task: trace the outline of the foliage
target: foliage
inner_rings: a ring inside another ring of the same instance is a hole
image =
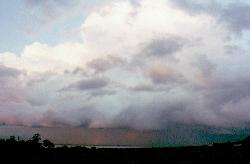
[[[43,141],[43,146],[46,148],[54,148],[55,146],[50,140],[46,139],[44,140]]]
[[[229,163],[227,164],[247,163],[244,161],[249,161],[250,141],[250,137],[247,138],[241,141],[236,142],[216,143],[212,145],[194,146],[182,147],[160,148],[119,149],[105,148],[107,149],[99,148],[88,148],[79,146],[75,147],[59,147],[55,148],[55,145],[48,139],[43,140],[42,145],[40,142],[41,138],[40,134],[34,134],[28,141],[20,140],[19,137],[11,136],[6,139],[0,139],[0,155],[1,163],[41,163],[112,163],[174,163],[178,164],[189,163],[193,163],[198,164],[203,163],[207,164],[214,163]]]
[[[37,133],[33,135],[31,141],[34,143],[40,143],[38,142],[42,139],[41,138],[40,134]]]

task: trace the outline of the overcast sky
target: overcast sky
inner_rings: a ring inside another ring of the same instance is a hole
[[[205,1],[199,0],[88,0],[14,0],[0,2],[0,124],[11,125],[19,125],[33,127],[49,127],[118,128],[122,128],[138,130],[165,130],[176,125],[183,125],[191,127],[200,126],[216,128],[233,128],[239,129],[249,127],[250,123],[250,7],[248,0],[211,0]]]

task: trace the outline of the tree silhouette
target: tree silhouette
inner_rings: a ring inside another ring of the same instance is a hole
[[[55,147],[54,143],[53,143],[47,139],[46,139],[44,140],[43,141],[43,146],[46,148],[54,148]]]
[[[39,143],[39,142],[41,139],[41,137],[39,133],[37,133],[33,135],[31,141],[34,143]]]
[[[14,143],[16,142],[16,137],[14,136],[10,136],[10,138],[8,140],[9,142]]]

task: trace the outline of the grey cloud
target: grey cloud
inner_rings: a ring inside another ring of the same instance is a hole
[[[100,97],[113,95],[117,92],[114,90],[100,89],[102,90],[95,90],[90,93],[89,99],[96,97]]]
[[[87,120],[83,120],[78,126],[78,127],[85,128],[89,128],[91,123],[91,120],[89,119],[85,119]]]
[[[86,77],[90,76],[90,72],[86,69],[80,68],[81,67],[77,67],[72,70],[66,70],[68,69],[64,70],[64,74],[67,75],[78,75]]]
[[[212,13],[212,14],[216,13],[221,9],[221,5],[215,0],[209,0],[205,1],[201,0],[172,0],[173,3],[179,7],[186,11],[190,14],[199,14],[204,12],[208,13]]]
[[[175,0],[171,2],[175,3],[178,7],[179,7],[183,9],[191,14],[195,14],[206,13],[211,15],[218,19],[221,22],[226,22],[231,30],[237,33],[250,29],[250,5],[246,3],[240,2],[232,2],[225,5],[222,5],[219,0],[211,1],[199,1],[190,0],[192,1],[186,0]]]
[[[42,77],[31,79],[27,84],[27,86],[33,86],[39,83],[46,81],[48,77],[46,76],[40,76]]]
[[[154,101],[149,104],[144,102],[144,104],[132,105],[129,108],[125,109],[114,118],[112,126],[122,127],[126,127],[138,129],[163,129],[171,127],[175,127],[176,124],[181,124],[190,125],[191,128],[194,125],[204,125],[212,127],[224,127],[229,128],[236,127],[240,127],[243,125],[249,126],[249,116],[245,113],[250,110],[237,108],[241,106],[239,104],[232,106],[233,102],[237,96],[239,100],[248,101],[244,98],[249,97],[246,93],[245,96],[240,95],[236,96],[240,91],[236,89],[229,93],[226,90],[222,95],[220,91],[214,92],[208,89],[202,94],[197,95],[196,91],[192,92],[189,92],[190,98],[187,97],[183,99],[183,98],[177,96],[176,100],[171,101],[166,100],[164,103],[164,98],[156,95]],[[230,111],[223,111],[224,104],[228,104],[226,107],[230,109]],[[238,92],[234,94],[231,92],[236,91]],[[249,92],[249,87],[245,93]],[[244,118],[240,118],[243,114]],[[177,95],[173,95],[174,98]]]
[[[90,68],[95,70],[95,73],[102,73],[110,69],[115,67],[116,66],[124,63],[124,60],[120,58],[112,56],[108,56],[107,58],[98,58],[91,61],[87,63],[87,66]]]
[[[72,107],[71,110],[64,111],[63,113],[52,109],[46,111],[42,113],[40,119],[32,126],[51,127],[74,127],[89,128],[89,127],[91,124],[92,120],[98,118],[98,114],[93,106],[89,105],[86,105],[79,108]],[[60,110],[64,110],[63,108]]]
[[[71,72],[74,74],[78,74],[79,73],[83,75],[87,74],[86,73],[82,68],[76,68]]]
[[[165,129],[176,124],[199,125],[224,126],[231,126],[237,121],[246,122],[248,117],[246,104],[248,103],[250,95],[250,75],[246,72],[242,77],[224,69],[228,69],[230,65],[221,70],[216,67],[221,64],[219,59],[217,65],[212,63],[206,55],[195,55],[191,62],[186,64],[197,70],[201,73],[207,83],[202,87],[185,79],[178,71],[183,68],[179,65],[170,65],[171,69],[165,66],[153,68],[149,70],[147,76],[153,83],[149,85],[141,84],[130,87],[116,87],[107,79],[100,76],[124,62],[122,59],[111,56],[104,58],[98,58],[91,61],[87,64],[89,70],[94,70],[94,75],[84,76],[84,79],[66,85],[61,91],[76,91],[83,92],[84,96],[77,94],[75,97],[70,94],[54,94],[45,89],[45,97],[57,97],[49,102],[48,105],[60,104],[63,100],[67,100],[67,102],[56,108],[55,113],[47,111],[42,117],[34,126],[42,125],[57,126],[76,126],[88,128],[95,122],[102,121],[105,114],[109,115],[115,109],[108,113],[109,109],[118,106],[118,113],[115,117],[111,116],[107,119],[112,123],[102,126],[111,127],[124,127],[140,129]],[[157,58],[156,62],[166,57],[173,57],[173,54],[185,48],[186,41],[178,37],[167,36],[155,39],[147,42],[142,49],[142,53],[148,56]],[[247,20],[249,18],[240,18],[240,16],[246,16],[248,12],[247,6],[229,6],[223,8],[220,6],[215,8],[213,14],[219,16],[232,25],[238,25],[232,29],[238,32],[249,27]],[[58,87],[57,82],[62,80],[66,75],[65,83],[76,78],[84,74],[84,69],[77,68],[71,72],[67,70],[59,79],[55,79],[51,88]],[[8,88],[4,91],[1,87],[0,96],[9,99],[2,99],[3,102],[16,100],[17,90],[14,86],[12,90]],[[0,78],[11,77],[16,77],[20,74],[18,70],[11,68],[0,66]],[[141,67],[139,71],[132,66],[126,63],[125,66],[132,67],[130,76],[135,76],[127,79],[124,83],[134,84],[137,76],[141,77],[140,71],[145,71],[145,67]],[[203,4],[199,4],[192,6],[188,6],[190,1],[183,1],[186,6],[196,14],[200,12],[205,12],[209,13],[212,11],[205,8]],[[41,103],[42,97],[40,93],[38,99],[26,99],[33,108],[45,108]],[[86,96],[93,101],[93,106],[84,107],[74,110],[86,102]],[[35,83],[42,83],[45,79],[35,78],[28,87],[33,87]],[[139,62],[147,66],[147,59],[143,58],[139,58]],[[171,88],[165,92],[157,92],[165,86]],[[109,78],[115,81],[118,77],[108,74]],[[42,91],[50,85],[41,85]],[[233,46],[229,53],[236,53]],[[29,113],[30,111],[21,111],[18,113]],[[225,105],[231,112],[226,112]],[[195,81],[199,79],[190,75]],[[238,117],[246,115],[243,120]],[[232,115],[238,112],[237,118]],[[0,108],[6,108],[1,103]],[[37,3],[42,3],[45,1],[37,1]],[[19,106],[18,102],[14,101],[17,105],[15,107]],[[14,109],[7,106],[6,109]],[[18,86],[16,81],[13,85]],[[147,81],[149,79],[138,79],[143,80]],[[7,91],[12,94],[7,95]],[[109,102],[114,102],[114,106]],[[239,65],[242,63],[233,63]],[[244,110],[238,107],[246,108]],[[60,108],[68,108],[63,110]],[[167,60],[166,65],[168,66]]]
[[[162,72],[157,70],[151,70],[150,69],[149,76],[153,83],[158,84],[176,84],[182,82],[184,80],[181,74],[179,74],[176,72],[172,70],[168,71],[169,70],[163,70]]]
[[[227,21],[232,29],[233,30],[237,32],[241,32],[242,30],[246,30],[250,29],[250,6],[249,4],[239,3],[235,3],[231,4],[226,8],[221,11],[221,19],[222,21],[225,20]]]
[[[240,120],[239,116],[244,115],[247,110],[240,110],[236,108],[239,104],[235,106],[229,104],[240,103],[250,97],[250,89],[248,84],[250,84],[250,78],[232,75],[231,79],[227,79],[223,76],[219,77],[215,77],[209,82],[209,86],[199,89],[190,87],[190,85],[197,85],[193,84],[188,85],[184,83],[179,84],[178,87],[182,87],[182,92],[179,96],[177,93],[170,90],[165,94],[157,92],[151,93],[150,98],[140,99],[133,103],[133,101],[128,100],[128,102],[121,111],[113,118],[109,118],[112,122],[104,126],[117,128],[142,129],[165,129],[171,127],[175,127],[176,124],[184,124],[191,127],[196,125],[203,126],[203,125],[213,127],[229,127],[237,126],[238,122],[247,124],[247,117]],[[104,111],[107,110],[107,106],[102,108],[93,104],[93,107],[83,108],[82,110],[72,111],[70,118],[71,122],[65,120],[65,125],[84,127],[90,127],[94,121],[103,120],[97,116],[100,115],[95,108],[100,108]],[[128,89],[135,91],[135,93],[130,95],[136,99],[138,95],[136,92],[150,92],[154,91],[156,87],[141,84]],[[93,96],[99,96],[113,94],[113,93],[100,87],[100,88],[95,84],[90,93],[88,94],[98,94]],[[91,80],[86,80],[85,78],[82,88],[91,88],[89,85]],[[210,65],[206,58],[199,58],[198,61],[205,64],[201,64],[201,67],[206,64]],[[225,104],[228,104],[227,108],[230,108],[230,113],[228,112],[222,111]],[[58,121],[52,123],[59,126],[63,125],[60,119],[54,119]],[[233,111],[239,114],[237,117],[232,115]],[[204,66],[205,73],[206,72],[208,66]],[[77,88],[81,86],[78,84],[73,86]],[[117,103],[121,103],[119,100]],[[77,116],[73,115],[77,113]]]
[[[200,74],[204,80],[208,81],[213,78],[213,75],[216,70],[216,64],[212,63],[208,58],[207,55],[197,55],[196,59],[197,60],[191,63],[194,67],[197,67],[200,73]]]
[[[230,55],[236,56],[238,54],[245,54],[246,52],[238,46],[236,45],[227,45],[225,46],[226,52],[229,56]]]
[[[114,118],[113,123],[114,126],[141,129],[163,129],[176,124],[184,124],[192,126],[197,125],[204,125],[212,127],[224,127],[228,128],[237,127],[250,127],[250,121],[249,123],[250,116],[245,113],[249,112],[250,89],[249,85],[250,81],[248,74],[243,75],[231,74],[228,78],[228,76],[212,74],[217,68],[206,58],[201,57],[196,61],[201,64],[195,65],[203,72],[204,76],[208,75],[207,79],[208,85],[198,89],[196,84],[192,84],[192,82],[187,82],[178,84],[178,87],[182,88],[182,94],[189,93],[185,96],[177,95],[174,92],[172,96],[177,98],[172,100],[168,96],[172,94],[170,89],[165,95],[159,95],[155,93],[151,93],[151,101],[146,101],[138,100],[138,104],[131,104],[128,108],[124,109]],[[137,92],[144,91],[151,92],[153,88],[143,85],[139,85],[129,88]],[[171,88],[175,90],[175,87]]]
[[[184,40],[178,37],[171,36],[167,36],[169,37],[159,38],[153,40],[148,44],[146,46],[142,51],[141,53],[151,56],[154,56],[159,57],[171,55],[176,52],[180,50],[184,45]]]
[[[153,94],[159,92],[169,92],[167,91],[171,90],[171,83],[170,86],[166,85],[156,85],[160,83],[146,84],[141,83],[143,84],[138,84],[134,86],[128,88],[128,90],[136,93],[141,93],[139,92]]]
[[[105,87],[108,86],[109,82],[107,79],[103,78],[93,77],[95,78],[90,78],[81,80],[67,87],[62,89],[61,91],[73,89],[80,90],[91,90],[100,89]]]
[[[27,99],[27,102],[31,104],[33,106],[40,106],[44,105],[44,102],[41,101],[36,99]]]
[[[186,108],[189,108],[189,102],[183,99],[178,101],[179,102],[171,102],[167,101],[165,102],[159,99],[154,101],[154,103],[150,103],[150,104],[145,103],[142,107],[140,107],[136,105],[132,105],[125,109],[116,116],[113,121],[113,126],[121,127],[125,127],[135,129],[164,129],[175,124],[180,123],[184,123],[189,124],[193,123],[192,121],[192,117],[193,116],[185,114],[187,115],[184,117],[179,116],[179,113],[185,113]]]
[[[81,127],[88,128],[93,120],[99,117],[95,109],[90,105],[81,105],[81,107],[76,107],[78,106],[74,104],[70,104],[72,105],[68,107],[62,106],[58,106],[50,105],[49,108],[41,107],[42,108],[30,107],[37,110],[38,109],[41,109],[36,112],[35,119],[28,124],[23,124],[27,126],[38,127],[65,127],[63,128],[70,127]],[[21,113],[20,116],[16,116],[19,118],[23,115]]]
[[[94,79],[90,79],[79,81],[76,85],[77,88],[81,90],[87,90],[102,88],[108,85],[108,81],[104,79],[96,78]]]
[[[0,65],[0,87],[1,85],[0,94],[0,103],[3,102],[15,102],[17,103],[23,101],[24,98],[22,97],[23,93],[23,89],[20,84],[20,82],[18,78],[19,75],[23,73],[23,72],[14,68],[3,66],[5,65]],[[1,108],[1,104],[0,106]]]
[[[130,3],[135,6],[140,6],[140,1],[138,0],[130,0]]]
[[[141,85],[136,85],[136,86],[129,88],[133,91],[140,92],[151,92],[155,90],[155,89],[153,86],[149,85],[139,84]]]
[[[187,115],[192,113],[199,117],[194,119],[199,121],[200,124],[205,124],[220,127],[235,127],[250,126],[249,121],[250,117],[246,114],[249,109],[249,106],[245,106],[249,103],[250,97],[250,88],[249,86],[250,80],[249,76],[243,77],[239,75],[233,75],[230,77],[219,75],[221,77],[213,77],[209,81],[208,86],[204,87],[200,90],[196,88],[189,93],[193,96],[198,94],[197,100],[193,102],[193,107],[186,111]],[[239,116],[245,116],[243,117],[240,118]],[[187,88],[191,88],[190,86]]]
[[[150,77],[154,83],[159,84],[168,83],[166,82],[174,81],[175,77],[174,79],[174,76],[170,75],[164,75],[158,74],[151,72],[150,75]]]
[[[64,118],[65,120],[69,120],[68,121],[71,126],[79,127],[90,128],[92,125],[92,123],[98,120],[100,121],[101,120],[105,118],[99,111],[98,113],[98,107],[94,104],[85,104],[80,107],[76,108],[73,108],[69,111],[65,111],[65,114],[58,113],[58,115],[61,114],[60,116]]]
[[[21,71],[17,70],[18,69],[8,67],[1,65],[0,66],[0,78],[9,77],[16,77],[21,74]]]
[[[71,121],[66,120],[65,118],[61,116],[57,113],[52,110],[48,110],[44,112],[41,117],[37,122],[38,123],[35,123],[31,126],[35,127],[39,126],[44,127],[67,127],[72,126],[70,122]]]
[[[31,77],[27,83],[26,82],[27,87],[32,87],[38,85],[36,84],[40,84],[49,80],[56,75],[53,73],[43,73],[41,74],[37,74],[32,76],[32,79]]]
[[[220,107],[220,104],[225,104],[229,102],[237,102],[248,97],[250,97],[250,85],[249,87],[250,82],[250,78],[242,77],[235,77],[232,79],[233,78],[228,78],[223,80],[219,80],[215,82],[216,83],[212,85],[213,88],[208,91],[205,92],[207,92],[206,95],[208,99],[212,100],[213,106]]]

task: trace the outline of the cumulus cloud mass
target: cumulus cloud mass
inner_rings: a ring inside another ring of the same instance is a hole
[[[177,1],[167,0],[141,0],[135,1],[123,0],[108,1],[99,8],[92,8],[83,22],[78,35],[81,35],[82,41],[74,42],[64,42],[53,45],[45,43],[35,42],[25,46],[20,53],[4,52],[0,53],[0,122],[5,124],[16,125],[59,127],[71,126],[76,127],[105,128],[163,129],[175,124],[200,125],[218,127],[242,127],[249,126],[250,114],[250,93],[249,40],[246,36],[250,27],[249,21],[250,5],[242,2],[234,6],[234,2],[222,6],[217,2],[207,4],[197,1],[191,1],[181,4]],[[63,14],[66,7],[62,5],[55,12]],[[42,1],[26,1],[33,6],[43,3]],[[41,6],[43,10],[54,11],[49,7]],[[47,6],[54,1],[46,1]],[[55,1],[54,6],[59,5],[59,1]],[[69,3],[71,7],[77,4]]]

